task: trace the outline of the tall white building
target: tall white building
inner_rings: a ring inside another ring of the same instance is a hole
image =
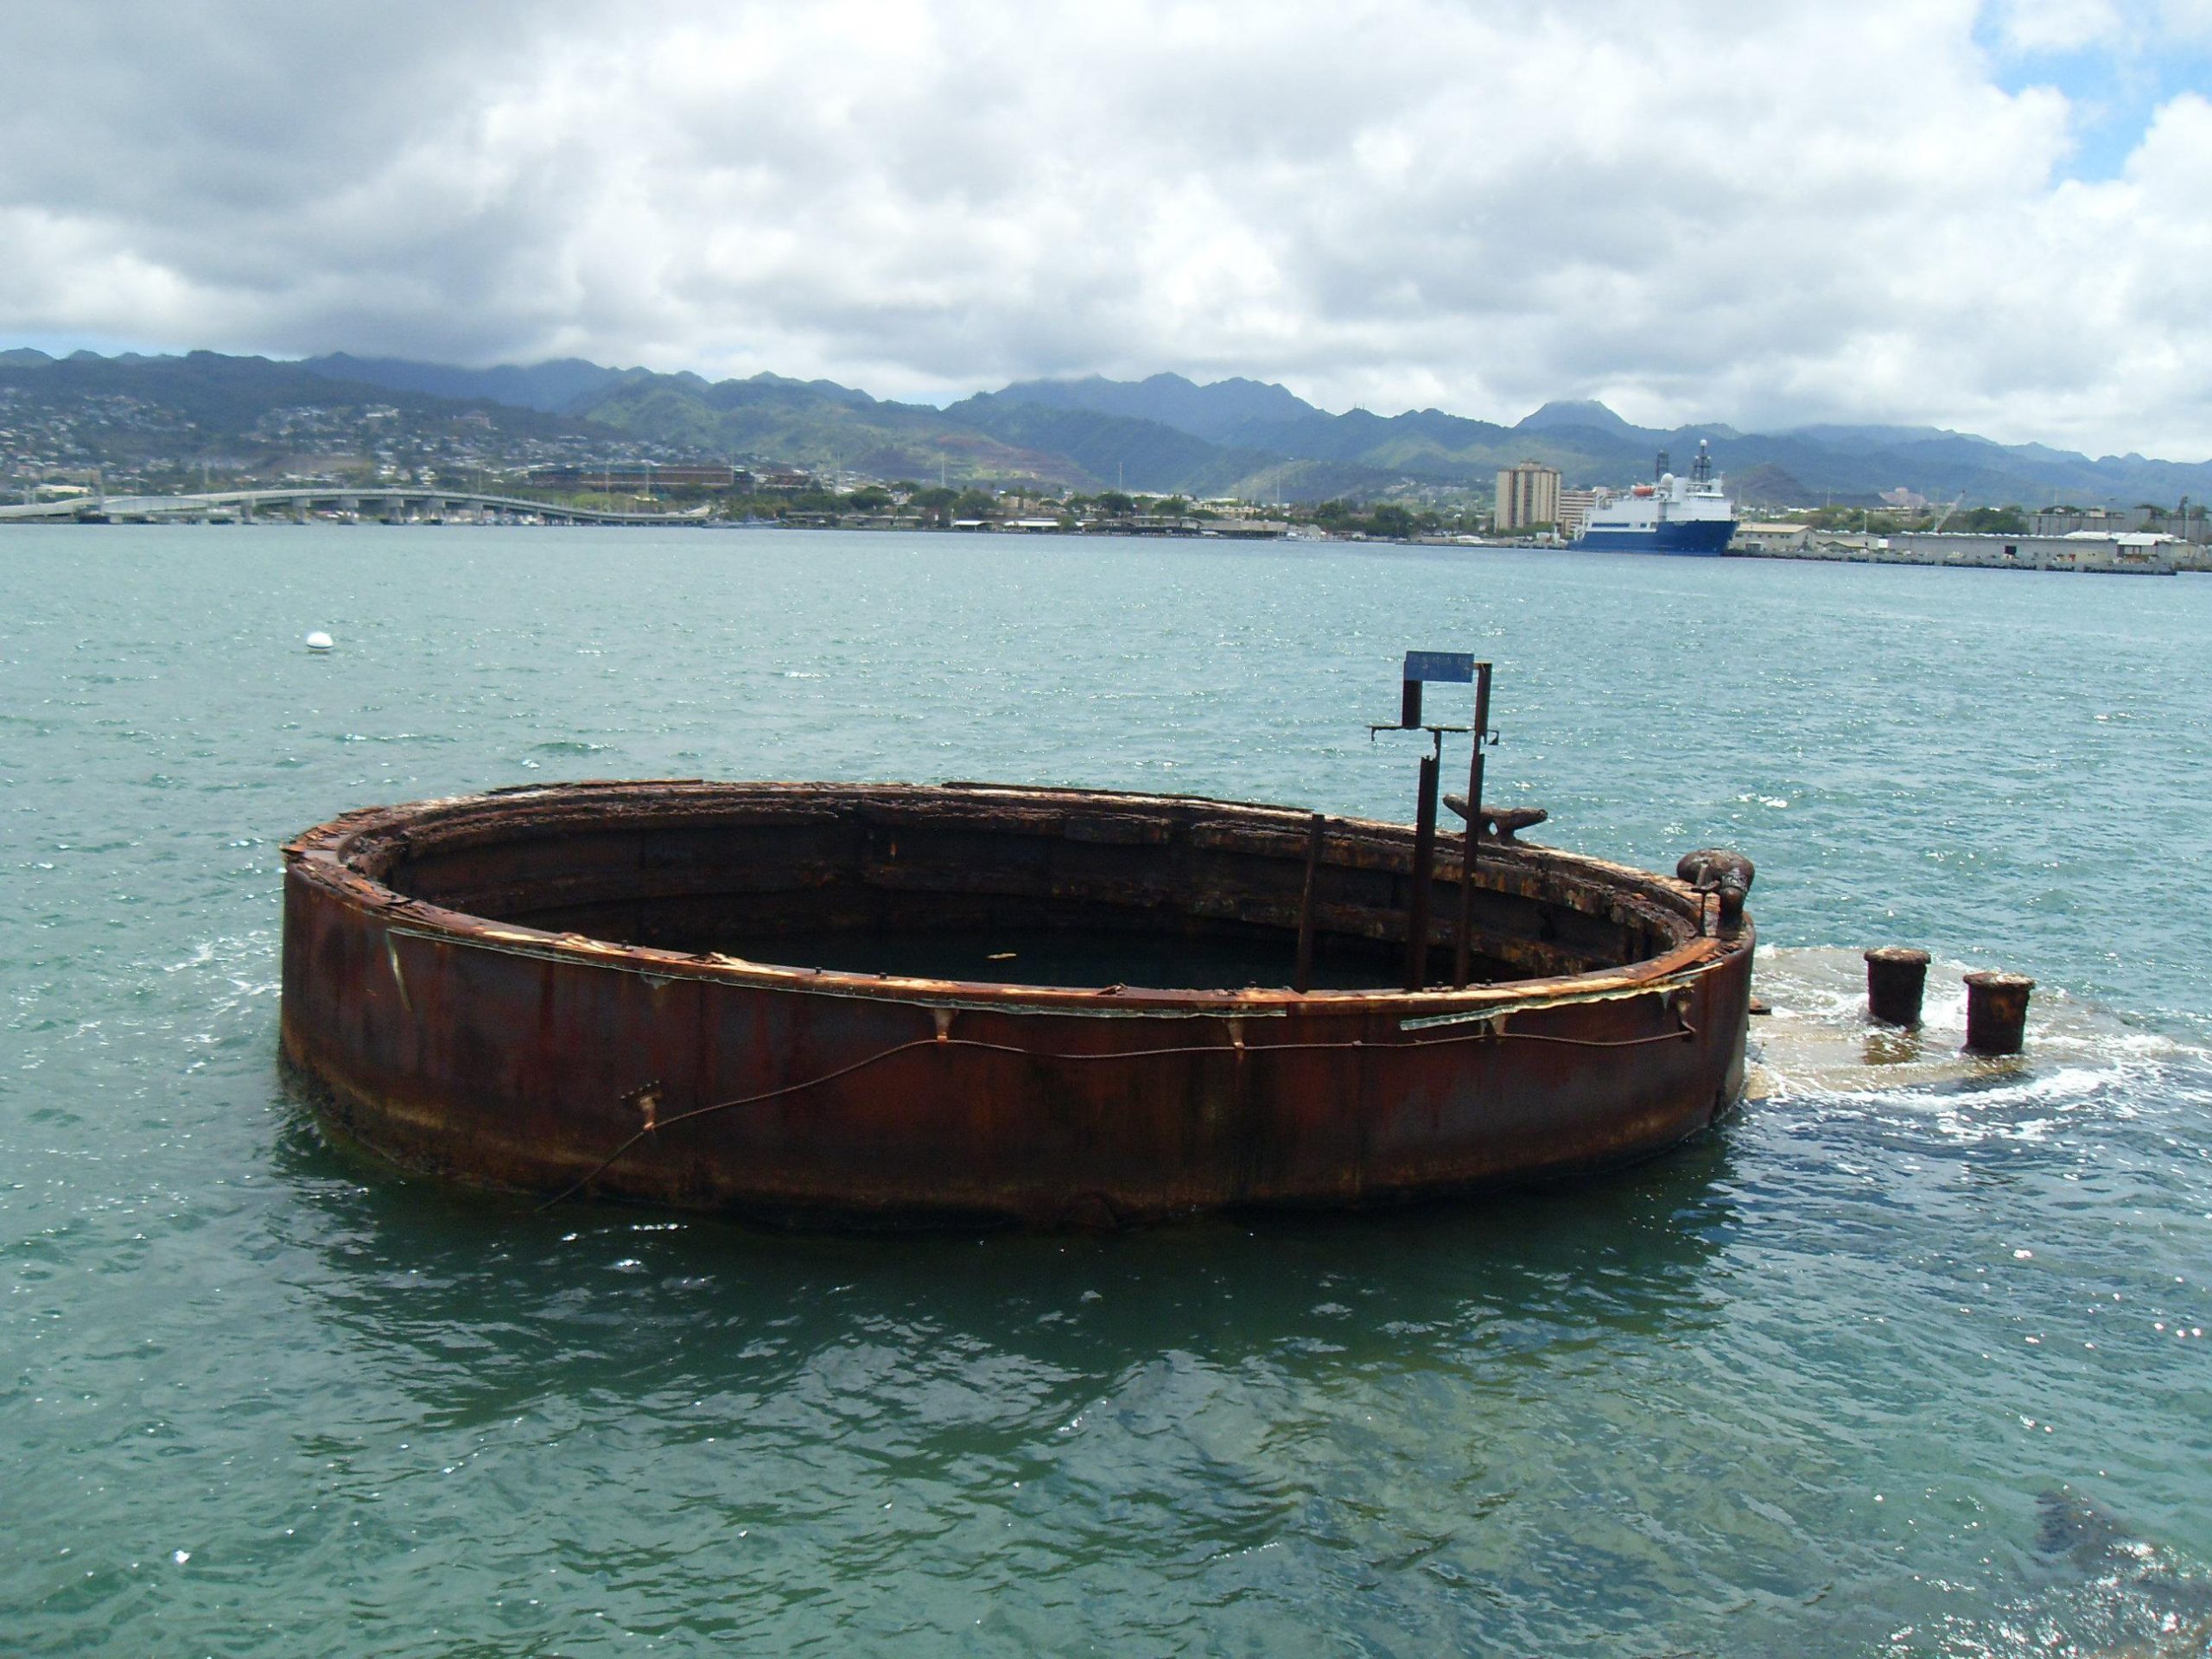
[[[1531,459],[1497,474],[1496,529],[1504,531],[1558,524],[1561,475],[1559,470]]]

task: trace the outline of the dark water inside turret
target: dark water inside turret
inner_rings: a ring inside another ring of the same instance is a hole
[[[2212,582],[1556,555],[819,535],[361,529],[10,530],[0,563],[0,1649],[35,1653],[1034,1652],[1827,1654],[2202,1651],[2212,1612]],[[1682,1153],[1587,1187],[1383,1217],[1203,1223],[1106,1238],[796,1239],[638,1211],[530,1208],[401,1178],[333,1150],[281,1085],[275,1062],[279,842],[346,807],[568,776],[995,779],[1197,792],[1403,818],[1415,754],[1364,723],[1394,717],[1401,651],[1469,648],[1499,663],[1492,796],[1552,809],[1540,839],[1652,868],[1716,842],[1752,855],[1770,1023],[1759,1099]],[[1917,943],[1940,958],[1929,1032],[1910,1052],[1855,1024],[1856,949]],[[2018,968],[2040,981],[2024,1063],[1959,1064],[1955,974],[1965,964]]]

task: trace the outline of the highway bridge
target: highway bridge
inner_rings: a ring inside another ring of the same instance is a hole
[[[497,494],[418,486],[327,486],[242,490],[170,495],[83,495],[54,501],[0,506],[0,523],[312,522],[315,520],[392,524],[463,522],[558,524],[697,525],[707,521],[710,510],[704,506],[682,512],[631,512],[582,507]]]

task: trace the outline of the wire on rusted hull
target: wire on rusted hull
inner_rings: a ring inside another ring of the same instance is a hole
[[[1363,1050],[1372,1047],[1399,1051],[1504,1040],[1529,1041],[1588,1048],[1617,1049],[1692,1039],[1699,1032],[1678,1014],[1678,1029],[1634,1039],[1598,1039],[1512,1031],[1501,1021],[1485,1022],[1469,1034],[1376,1046],[1357,1038],[1348,1042],[1296,1042],[1266,1045],[1255,1051],[1236,1038],[1229,1045],[1192,1045],[1100,1052],[1049,1052],[1004,1044],[942,1035],[911,1039],[811,1079],[694,1108],[663,1120],[648,1109],[645,1123],[588,1174],[538,1205],[539,1212],[550,1210],[591,1185],[646,1137],[685,1122],[799,1093],[856,1073],[903,1053],[919,1049],[962,1048],[1009,1055],[1026,1059],[1073,1063],[1154,1058],[1196,1054],[1244,1055],[1249,1052],[1270,1052]]]

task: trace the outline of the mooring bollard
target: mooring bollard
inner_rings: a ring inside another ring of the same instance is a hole
[[[1869,1014],[1876,1022],[1906,1027],[1917,1027],[1922,1022],[1922,1011],[1929,953],[1923,950],[1891,946],[1865,950]]]
[[[1964,976],[1967,992],[1967,1031],[1966,1048],[1984,1055],[2009,1055],[2021,1052],[2029,997],[2036,982],[2024,976],[2000,972],[1970,972]]]

